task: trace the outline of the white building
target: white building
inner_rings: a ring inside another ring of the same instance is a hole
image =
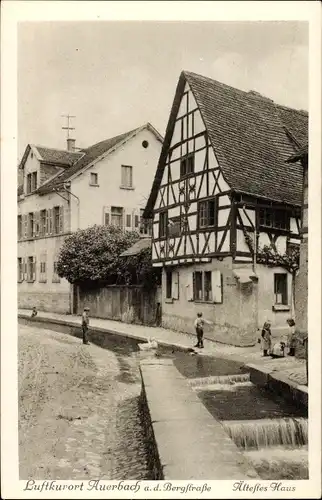
[[[83,229],[96,224],[114,224],[129,230],[136,229],[146,232],[140,222],[141,216],[149,194],[162,146],[162,138],[150,123],[136,129],[98,143],[86,149],[74,152],[72,142],[69,138],[69,152],[28,144],[19,167],[18,180],[18,308],[30,308],[34,306],[42,310],[66,313],[71,312],[73,300],[71,285],[64,279],[60,279],[56,272],[56,264],[59,251],[66,236],[79,229]]]

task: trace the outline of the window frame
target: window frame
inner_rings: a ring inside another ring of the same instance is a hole
[[[170,270],[166,271],[166,297],[164,297],[168,300],[172,300],[172,284],[173,280],[172,271],[168,271]]]
[[[168,210],[163,210],[159,212],[159,216],[158,233],[159,239],[166,239],[168,234]]]
[[[21,240],[23,237],[23,225],[22,216],[20,213],[17,217],[17,232],[18,240]]]
[[[121,182],[120,187],[123,189],[134,189],[133,184],[133,166],[129,165],[121,165]],[[129,171],[129,176],[128,174]]]
[[[124,208],[122,207],[115,206],[111,206],[110,215],[110,225],[124,229]],[[121,224],[116,224],[114,223],[115,217],[119,217]],[[116,211],[120,210],[119,211],[119,212]]]
[[[17,282],[20,283],[24,281],[24,260],[22,257],[18,257],[17,260]]]
[[[290,216],[288,211],[280,208],[270,207],[262,207],[258,206],[258,225],[263,228],[267,228],[280,231],[289,231],[290,227]],[[283,213],[283,225],[281,222],[281,218],[279,218]],[[277,224],[277,219],[279,219],[279,223]]]
[[[180,160],[180,179],[188,177],[194,175],[195,171],[195,154],[193,153],[188,153],[187,155],[183,156]]]
[[[89,185],[92,186],[96,187],[99,186],[98,181],[98,173],[96,172],[90,172],[90,176]],[[94,180],[93,182],[93,178],[94,176]]]
[[[288,277],[287,273],[274,273],[274,295],[275,305],[282,306],[288,306]],[[283,277],[282,289],[283,288],[285,289],[281,291],[283,292],[277,291],[281,289],[280,288],[278,281]],[[278,300],[278,295],[282,295],[281,301]]]
[[[198,229],[203,230],[203,229],[212,228],[216,227],[216,215],[217,213],[216,198],[209,198],[204,200],[198,201],[197,208],[197,217]],[[213,223],[209,223],[211,222],[210,217],[210,204],[214,205],[213,206]],[[205,224],[201,222],[202,218],[202,214],[203,218],[206,222]],[[205,206],[204,214],[203,214],[202,213],[202,207]]]

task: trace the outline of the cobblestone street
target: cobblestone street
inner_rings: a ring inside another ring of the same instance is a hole
[[[141,386],[135,357],[113,353],[93,345],[84,346],[79,339],[52,331],[19,325],[19,441],[20,479],[97,479],[149,479],[144,441],[140,423],[138,401]]]

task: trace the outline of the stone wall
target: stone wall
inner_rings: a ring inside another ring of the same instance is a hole
[[[150,445],[150,454],[154,466],[153,473],[154,479],[175,480],[228,480],[241,479],[249,480],[259,478],[252,466],[225,432],[220,422],[213,418],[203,405],[199,398],[188,385],[186,379],[178,372],[170,359],[150,359],[140,362],[140,367],[142,382],[142,403],[145,407],[144,413],[145,427],[148,432],[147,438]]]
[[[18,291],[18,309],[32,309],[35,305],[39,311],[56,312],[54,313],[70,314],[70,294],[68,291],[60,292],[22,291]]]

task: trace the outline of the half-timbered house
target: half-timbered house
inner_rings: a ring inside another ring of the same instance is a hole
[[[258,336],[257,329],[268,317],[275,328],[284,326],[292,308],[293,296],[293,275],[283,263],[289,261],[286,255],[299,245],[302,180],[301,167],[297,164],[285,164],[286,159],[307,141],[308,116],[306,112],[294,110],[277,104],[254,91],[245,92],[190,72],[182,72],[178,83],[155,178],[144,215],[153,225],[152,250],[153,265],[163,267],[163,289],[162,310],[163,326],[189,332],[193,330],[193,319],[199,310],[215,324],[206,335],[216,340],[239,345],[253,344]]]

